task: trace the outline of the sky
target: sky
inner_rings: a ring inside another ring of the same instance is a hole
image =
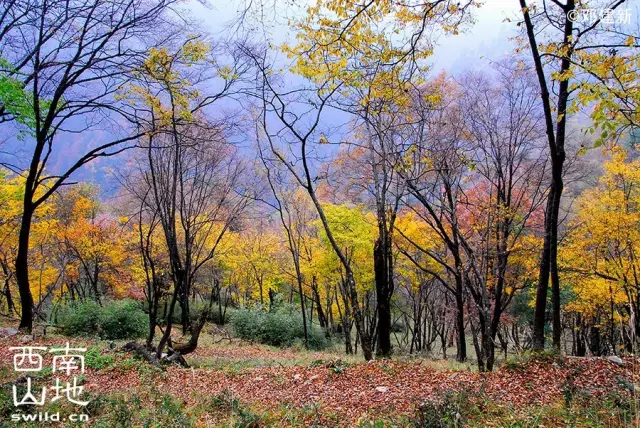
[[[499,61],[513,52],[515,46],[511,38],[518,33],[516,24],[519,14],[519,0],[485,0],[483,6],[472,11],[476,22],[458,35],[442,35],[436,42],[434,53],[430,60],[433,75],[443,71],[455,75],[471,69],[476,70],[488,67],[492,61]],[[312,0],[253,0],[253,4],[266,4],[267,8],[264,12],[265,19],[249,23],[248,28],[253,29],[254,37],[258,42],[268,38],[273,45],[278,46],[285,42],[293,42],[294,35],[287,26],[287,20],[301,15]],[[227,38],[231,35],[230,24],[251,0],[209,0],[208,5],[198,0],[189,0],[184,6],[192,18],[199,22],[200,27],[214,38]],[[99,183],[108,194],[118,185],[110,175],[109,170],[112,165],[122,165],[131,154],[125,153],[117,159],[102,160],[86,166],[75,178]],[[99,138],[99,135],[88,136],[88,134],[68,136],[64,150],[59,150],[56,158],[52,160],[49,170],[52,174],[68,165],[73,156],[64,156],[65,153],[82,153],[87,143],[87,138]],[[637,12],[639,0],[631,0],[634,10],[632,20],[638,20],[640,16]]]
[[[485,66],[489,63],[488,59],[498,60],[514,49],[509,39],[516,34],[515,22],[506,22],[505,17],[516,18],[520,7],[518,0],[485,0],[483,6],[473,11],[476,23],[458,36],[447,35],[439,38],[432,59],[432,68],[434,72],[446,71],[450,73],[457,73],[472,68],[477,69],[479,61]],[[249,0],[217,1],[213,0],[207,7],[193,0],[188,9],[196,20],[200,22],[203,28],[215,35],[226,35],[229,24],[246,5]],[[261,23],[256,23],[255,27],[266,25],[266,31],[275,46],[293,40],[293,35],[288,29],[286,23],[288,18],[299,16],[310,1],[296,1],[297,7],[285,6],[291,1],[283,0],[271,0],[284,5],[275,10],[270,7],[264,12],[266,18]]]

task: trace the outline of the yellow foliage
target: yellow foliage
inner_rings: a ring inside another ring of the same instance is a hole
[[[609,313],[611,305],[621,304],[637,298],[638,283],[636,274],[640,268],[636,255],[640,249],[640,192],[638,186],[640,182],[640,160],[628,161],[625,151],[618,147],[611,150],[611,159],[604,164],[605,171],[597,187],[584,191],[577,203],[578,211],[570,226],[570,233],[560,251],[560,261],[564,280],[570,283],[577,298],[567,308],[593,318],[603,312]]]

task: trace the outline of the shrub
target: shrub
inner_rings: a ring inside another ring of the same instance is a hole
[[[103,307],[100,317],[100,336],[105,339],[111,340],[135,338],[143,337],[148,333],[149,327],[149,323],[148,318],[138,303],[132,300],[121,300],[119,301],[114,301]]]
[[[231,324],[236,335],[241,338],[279,347],[287,347],[304,340],[304,332],[301,314],[291,307],[282,307],[269,312],[261,308],[249,309],[239,309],[233,312],[231,319]],[[309,347],[313,349],[324,349],[328,345],[326,337],[320,328],[310,325],[308,329]]]
[[[391,327],[391,332],[400,333],[405,331],[406,329],[405,323],[399,320],[395,320],[397,321],[392,322]]]
[[[61,307],[58,314],[58,323],[62,328],[62,333],[68,336],[98,336],[104,339],[113,340],[143,337],[148,331],[148,318],[138,303],[132,300],[109,301],[103,307],[94,302],[74,302]]]
[[[91,347],[85,354],[85,362],[86,366],[95,370],[100,370],[106,367],[112,366],[115,362],[115,358],[113,354],[103,354],[99,347]]]
[[[58,312],[57,319],[58,324],[62,326],[62,334],[69,336],[89,336],[96,335],[99,330],[100,313],[102,309],[99,304],[90,300],[85,302],[72,302],[61,307]]]

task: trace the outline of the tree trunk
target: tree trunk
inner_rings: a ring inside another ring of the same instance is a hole
[[[546,318],[546,303],[549,275],[552,282],[553,346],[560,350],[561,329],[560,316],[560,291],[557,264],[557,246],[559,209],[563,186],[562,174],[565,157],[564,145],[565,141],[567,104],[569,95],[569,78],[561,80],[558,87],[558,94],[556,128],[554,133],[552,110],[549,99],[549,90],[547,85],[545,71],[538,48],[535,30],[529,12],[526,0],[520,0],[529,42],[541,91],[541,99],[544,109],[545,123],[552,168],[552,178],[545,216],[545,231],[544,244],[540,264],[539,277],[537,289],[533,331],[533,350],[544,350],[544,329]],[[563,47],[568,50],[561,59],[560,75],[569,70],[571,65],[570,51],[573,26],[573,22],[570,18],[570,12],[575,9],[575,0],[568,0],[563,7],[565,16],[564,25]]]
[[[323,309],[322,304],[315,277],[312,280],[312,290],[314,294],[314,298],[316,302],[316,309],[319,323],[322,328],[328,329],[328,322]]]
[[[32,221],[33,212],[30,201],[31,197],[26,194],[18,240],[18,249],[15,264],[15,273],[20,297],[21,307],[21,320],[19,326],[20,329],[24,329],[28,332],[32,332],[33,322],[33,299],[30,288],[28,262],[29,238]]]
[[[456,359],[458,362],[462,362],[466,361],[467,357],[466,342],[465,330],[464,315],[464,303],[462,293],[462,285],[460,281],[457,286],[455,298],[456,302],[456,319],[457,341],[457,346]]]
[[[376,291],[376,308],[378,316],[377,333],[377,343],[376,356],[386,358],[391,356],[391,300],[393,288],[392,279],[390,273],[390,265],[392,261],[388,260],[387,254],[389,253],[387,247],[388,240],[378,237],[374,246],[374,267]]]
[[[304,298],[303,289],[302,285],[303,281],[301,272],[297,262],[296,263],[297,277],[300,300],[303,327],[304,339],[305,348],[309,350],[308,331],[307,321]]]

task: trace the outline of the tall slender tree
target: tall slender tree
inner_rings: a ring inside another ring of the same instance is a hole
[[[31,331],[33,320],[33,298],[30,292],[28,259],[31,227],[35,212],[46,201],[81,167],[94,159],[114,155],[133,146],[141,134],[135,128],[122,125],[135,124],[135,109],[118,99],[116,94],[139,65],[151,45],[161,43],[173,35],[180,26],[171,24],[175,0],[160,0],[148,2],[141,0],[118,0],[107,2],[99,0],[13,0],[0,3],[0,74],[17,83],[27,96],[18,106],[0,99],[0,114],[2,121],[16,123],[29,128],[25,133],[27,166],[5,162],[16,172],[26,171],[18,251],[15,263],[15,272],[21,303],[21,327]],[[65,142],[77,133],[106,131],[107,138],[98,138],[79,153],[71,154]],[[56,174],[45,175],[46,168],[63,150],[69,166]]]
[[[549,279],[551,283],[553,346],[559,350],[561,341],[560,284],[557,261],[559,216],[564,183],[568,121],[571,114],[576,111],[573,95],[582,89],[588,92],[594,92],[590,84],[595,79],[599,87],[608,83],[601,78],[610,74],[609,68],[583,67],[598,57],[598,63],[607,64],[608,58],[616,58],[619,49],[629,49],[636,45],[636,38],[629,34],[627,29],[607,23],[603,13],[595,19],[583,19],[586,8],[615,13],[622,8],[626,0],[605,1],[588,3],[581,0],[542,0],[538,2],[519,0],[524,26],[524,32],[539,85],[551,165],[549,191],[545,214],[544,244],[541,255],[533,328],[533,349],[544,350],[546,313]],[[553,93],[551,85],[557,81],[557,90]],[[629,124],[629,116],[623,123]]]

